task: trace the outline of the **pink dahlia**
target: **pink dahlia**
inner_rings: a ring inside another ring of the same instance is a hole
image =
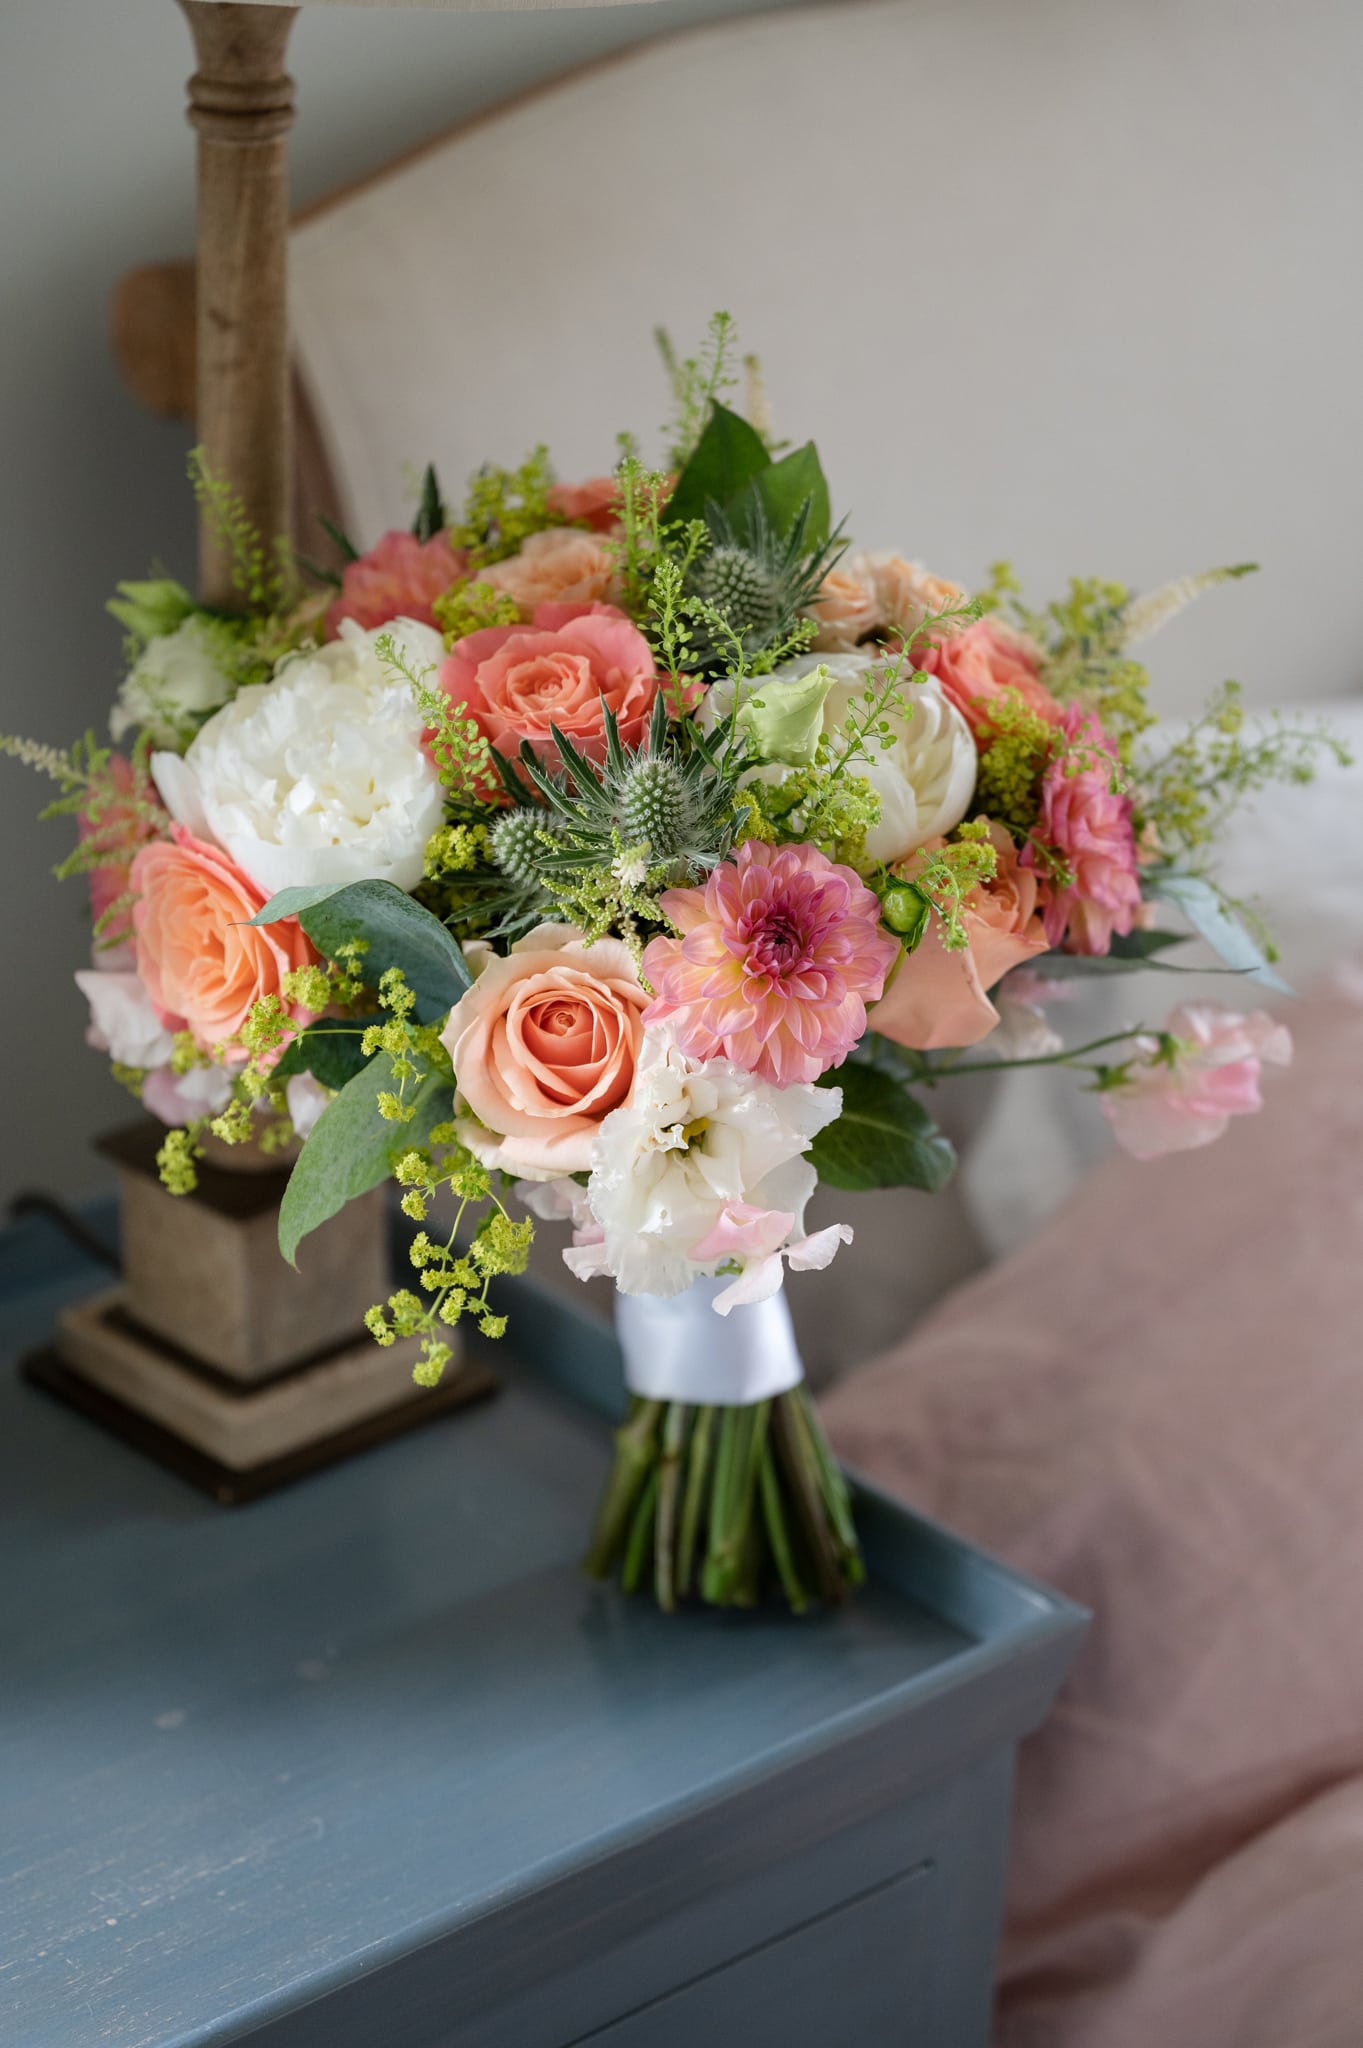
[[[395,530],[387,532],[372,550],[344,567],[341,594],[328,609],[326,621],[327,638],[338,638],[342,619],[351,618],[368,631],[402,616],[434,626],[434,601],[467,574],[468,560],[466,551],[454,549],[443,532],[423,543],[410,533]]]
[[[605,758],[604,705],[616,715],[623,743],[635,747],[643,738],[660,684],[649,644],[624,612],[604,604],[542,603],[535,608],[529,623],[481,629],[456,642],[440,671],[439,685],[454,706],[463,705],[488,739],[504,753],[514,756],[525,739],[541,758],[555,758],[551,727],[556,726],[594,760]]]
[[[1211,1143],[1225,1132],[1230,1116],[1257,1112],[1262,1107],[1259,1084],[1263,1064],[1288,1065],[1293,1052],[1289,1030],[1261,1010],[1247,1016],[1216,1005],[1181,1005],[1170,1015],[1165,1030],[1173,1043],[1166,1051],[1153,1035],[1135,1040],[1140,1059],[1130,1068],[1125,1083],[1100,1095],[1101,1103],[1120,1145],[1137,1159],[1145,1160]]]
[[[748,840],[702,887],[667,891],[660,901],[682,938],[656,937],[644,951],[644,972],[658,993],[643,1018],[645,1025],[668,1022],[684,1052],[701,1059],[724,1058],[780,1087],[809,1082],[844,1059],[866,1029],[866,1004],[879,998],[899,948],[879,926],[879,901],[850,868],[835,864],[811,846],[774,846]]]
[[[1042,782],[1040,810],[1034,836],[1058,855],[1072,877],[1067,883],[1056,877],[1043,912],[1045,936],[1053,948],[1065,941],[1072,952],[1101,956],[1109,950],[1113,933],[1130,933],[1141,902],[1131,798],[1112,789],[1116,765],[1111,747],[1096,718],[1076,705],[1067,709],[1060,727],[1068,743],[1048,766]],[[1022,855],[1023,865],[1038,866],[1038,852],[1030,845]]]

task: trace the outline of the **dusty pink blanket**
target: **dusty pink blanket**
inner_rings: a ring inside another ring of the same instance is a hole
[[[959,1291],[899,1349],[844,1382],[824,1404],[842,1453],[896,1490],[1094,1609],[1095,1626],[1055,1715],[1023,1752],[998,2039],[1002,2048],[1354,2048],[1363,2045],[1363,975],[1293,1009],[1297,1065],[1266,1088],[1267,1107],[1210,1149],[1145,1166],[1114,1160],[1060,1218],[1011,1259]]]

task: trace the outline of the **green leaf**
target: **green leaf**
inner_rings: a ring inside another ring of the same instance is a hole
[[[304,1144],[293,1170],[280,1206],[278,1233],[281,1253],[292,1265],[301,1240],[352,1200],[385,1180],[405,1152],[425,1144],[434,1125],[450,1114],[453,1093],[449,1082],[434,1072],[423,1081],[416,1097],[416,1115],[408,1122],[392,1122],[379,1115],[378,1094],[395,1090],[391,1056],[382,1052],[357,1073],[326,1108]]]
[[[301,1073],[310,1073],[326,1087],[341,1090],[368,1062],[361,1049],[364,1030],[388,1021],[382,1012],[358,1018],[327,1019],[302,1031],[288,1044],[271,1072],[271,1080],[282,1080]]]
[[[361,969],[366,984],[377,987],[381,974],[390,967],[400,967],[416,999],[415,1017],[424,1024],[442,1019],[473,982],[460,947],[440,920],[389,881],[367,880],[345,885],[297,887],[281,891],[249,922],[261,926],[294,915],[322,954],[333,959],[344,944],[359,938],[367,943]]]
[[[827,542],[831,528],[831,498],[815,445],[812,440],[755,474],[738,496],[724,507],[733,525],[741,527],[746,509],[760,500],[773,533],[784,541],[804,506],[809,507],[802,539],[805,552],[814,553]]]
[[[955,1150],[914,1096],[895,1077],[862,1065],[848,1064],[822,1078],[820,1085],[842,1088],[842,1114],[815,1138],[810,1154],[822,1182],[842,1190],[855,1191],[902,1185],[937,1192],[950,1180],[956,1164]]]
[[[428,464],[424,474],[419,508],[412,529],[414,536],[422,543],[427,543],[447,526],[447,518],[434,465]]]
[[[346,564],[360,560],[360,552],[343,529],[324,514],[319,513],[315,515],[318,523],[340,553]]]
[[[759,435],[742,417],[715,401],[710,418],[693,453],[683,469],[665,512],[669,522],[703,518],[707,502],[712,501],[722,507],[730,504],[756,474],[772,466],[771,459]]]
[[[1259,944],[1229,908],[1219,891],[1203,877],[1166,871],[1151,877],[1148,886],[1151,893],[1179,908],[1228,967],[1277,990],[1292,993],[1287,983],[1272,967]]]
[[[1049,980],[1129,973],[1169,966],[1159,956],[1172,947],[1188,943],[1188,934],[1152,929],[1114,936],[1109,953],[1105,955],[1085,955],[1054,952],[1046,954],[1036,970]]]

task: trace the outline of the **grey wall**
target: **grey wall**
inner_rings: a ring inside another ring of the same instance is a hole
[[[887,223],[887,259],[921,267],[924,321],[950,319],[960,340],[927,394],[906,378],[907,402],[959,423],[961,453],[1001,410],[1033,420],[1031,456],[1005,506],[991,505],[990,536],[924,535],[943,563],[973,562],[1000,524],[1024,559],[1063,534],[1068,560],[1100,485],[1150,539],[1142,559],[1079,561],[1144,578],[1204,564],[1169,560],[1161,538],[1171,502],[1195,501],[1216,557],[1263,551],[1271,575],[1228,633],[1253,697],[1324,698],[1357,688],[1363,674],[1354,590],[1360,539],[1360,216],[1363,140],[1355,99],[1363,64],[1363,7],[1336,0],[905,0],[922,19],[922,68],[905,81],[905,120],[918,93],[958,107],[945,142],[968,236],[934,203],[933,158],[925,155],[922,215]],[[192,248],[192,139],[181,115],[189,36],[170,0],[7,0],[0,16],[0,366],[4,437],[0,476],[0,728],[60,741],[103,717],[115,679],[119,635],[101,608],[114,582],[158,560],[188,579],[194,535],[182,474],[188,434],[142,417],[118,384],[105,350],[108,297],[126,268]],[[665,0],[663,5],[536,16],[305,12],[292,39],[299,106],[294,192],[301,203],[543,76],[639,37],[741,10],[729,0]],[[7,998],[0,1012],[0,1200],[23,1184],[77,1190],[97,1177],[85,1138],[127,1110],[97,1056],[82,1053],[83,1008],[69,979],[87,944],[80,888],[47,880],[66,828],[32,824],[38,788],[12,764],[0,760],[0,833]],[[1169,423],[1197,418],[1203,437],[1168,423],[1169,461],[1137,460],[1126,391],[1106,373],[1112,335],[1148,334],[1148,378],[1169,396]],[[830,106],[826,130],[790,137],[790,177],[841,180],[852,208],[876,203],[856,182],[856,109]],[[875,319],[875,279],[841,279],[834,261],[813,271],[809,317],[827,323],[832,364],[847,323]],[[1179,336],[1183,326],[1225,369],[1191,393]],[[1114,292],[1110,251],[1097,295],[1088,251],[1117,233],[1130,253]],[[1191,626],[1174,659],[1221,644],[1211,620]],[[1026,294],[999,287],[1023,259],[1033,266]],[[991,193],[1008,263],[991,246]],[[780,336],[759,337],[773,363]]]

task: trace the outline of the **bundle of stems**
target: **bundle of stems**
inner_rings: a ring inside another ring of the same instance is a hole
[[[806,1387],[743,1407],[696,1405],[633,1396],[628,1417],[616,1433],[613,1458],[584,1567],[594,1577],[606,1578],[617,1568],[626,1592],[652,1585],[658,1605],[669,1613],[688,1598],[723,1607],[755,1607],[771,1590],[782,1593],[793,1613],[803,1613],[813,1601],[839,1602],[864,1579],[864,1566],[852,1519],[848,1487],[828,1445]]]

